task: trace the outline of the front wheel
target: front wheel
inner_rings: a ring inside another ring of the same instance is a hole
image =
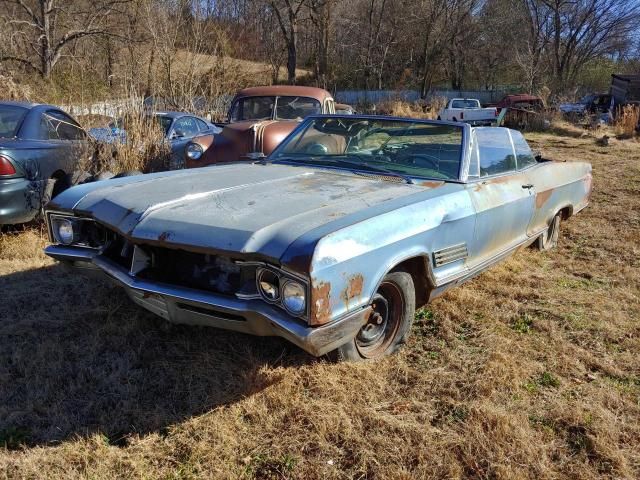
[[[546,232],[539,237],[538,238],[536,246],[541,251],[547,251],[552,249],[556,247],[558,242],[560,227],[561,218],[561,214],[557,213],[552,219]]]
[[[331,357],[338,361],[359,361],[369,359],[376,359],[395,352],[407,340],[415,313],[415,288],[411,275],[403,271],[394,271],[385,276],[371,302],[371,313],[366,324],[362,327],[354,338],[330,354]]]

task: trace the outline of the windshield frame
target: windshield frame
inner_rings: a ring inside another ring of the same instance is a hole
[[[328,162],[324,165],[320,162],[279,159],[275,157],[279,155],[288,156],[281,152],[289,142],[289,140],[308,128],[313,120],[325,118],[342,118],[349,120],[396,121],[410,124],[443,125],[459,128],[461,132],[461,142],[458,174],[457,178],[440,178],[417,175],[404,172],[397,172],[398,175],[402,175],[418,181],[413,183],[440,181],[447,183],[466,183],[469,165],[468,153],[470,149],[470,126],[464,123],[456,122],[384,116],[353,114],[323,114],[306,117],[262,162],[319,168],[356,172],[372,175],[373,171],[365,166],[360,170],[353,167],[340,167]]]

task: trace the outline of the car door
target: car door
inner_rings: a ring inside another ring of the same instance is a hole
[[[517,170],[516,157],[508,128],[480,127],[474,129],[472,136],[472,151],[470,165],[468,189],[476,212],[476,224],[473,243],[470,254],[471,262],[479,264],[494,258],[526,241],[527,237],[527,229],[534,212],[535,198],[530,181],[524,173]]]

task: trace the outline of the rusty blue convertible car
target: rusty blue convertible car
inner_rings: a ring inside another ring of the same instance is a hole
[[[558,239],[560,223],[586,207],[591,190],[591,165],[580,162],[552,162],[534,155],[521,133],[504,128],[472,127],[466,124],[381,117],[332,115],[308,117],[266,158],[257,162],[220,165],[203,169],[145,175],[80,185],[63,192],[48,206],[47,217],[52,244],[45,249],[48,255],[86,271],[102,273],[124,287],[134,302],[172,322],[206,325],[254,334],[282,336],[315,356],[329,353],[343,360],[376,358],[394,351],[407,339],[416,308],[490,267],[521,247],[533,244],[543,250],[554,247]]]

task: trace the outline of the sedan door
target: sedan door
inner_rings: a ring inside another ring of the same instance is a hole
[[[527,228],[533,215],[535,206],[535,197],[528,179],[524,173],[517,171],[516,157],[508,128],[483,127],[474,129],[472,156],[470,164],[470,180],[468,190],[476,211],[477,218],[474,236],[474,242],[470,254],[472,263],[481,264],[501,256],[527,240]]]

